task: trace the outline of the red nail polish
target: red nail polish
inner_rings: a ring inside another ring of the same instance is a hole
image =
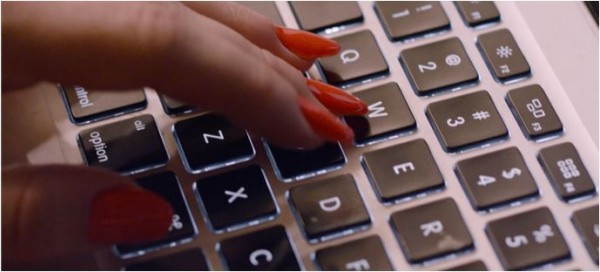
[[[308,79],[307,84],[315,97],[326,107],[332,112],[337,115],[363,115],[368,112],[368,108],[366,104],[356,97],[340,89],[316,80]]]
[[[91,243],[98,244],[135,243],[155,240],[163,236],[167,233],[171,223],[173,212],[171,205],[161,197],[151,192],[132,187],[119,187],[106,190],[96,195],[92,201],[90,211],[88,225],[88,238]]]
[[[309,32],[300,30],[285,28],[279,26],[275,26],[275,31],[279,39],[286,48],[301,58],[307,60],[313,60],[320,57],[335,55],[339,52],[340,46],[334,41]]]
[[[327,141],[336,142],[338,141],[344,144],[350,144],[354,139],[354,133],[352,129],[345,124],[333,114],[321,107],[315,104],[309,100],[301,96],[298,96],[298,100],[302,113],[315,133]]]

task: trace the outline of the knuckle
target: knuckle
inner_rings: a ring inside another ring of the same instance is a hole
[[[137,45],[139,52],[150,57],[160,56],[172,52],[172,48],[177,45],[181,38],[183,27],[183,11],[179,5],[171,3],[152,2],[154,3],[140,3],[126,20],[128,20],[128,35],[131,35],[138,44]]]

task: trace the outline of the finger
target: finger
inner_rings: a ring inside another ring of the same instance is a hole
[[[27,74],[29,78],[72,84],[79,84],[99,89],[132,88],[148,85],[178,100],[223,114],[237,124],[265,137],[272,143],[286,147],[315,147],[324,141],[314,132],[300,111],[296,97],[298,93],[307,97],[311,97],[303,75],[293,67],[267,51],[256,46],[234,31],[210,19],[204,17],[177,3],[71,3],[8,3],[2,8],[3,62],[3,74],[6,70],[15,74]]]
[[[68,263],[73,255],[79,258],[92,255],[94,250],[105,248],[114,243],[129,243],[156,239],[166,234],[171,223],[172,209],[166,201],[154,194],[139,188],[129,179],[105,170],[85,167],[57,166],[25,167],[2,171],[2,245],[3,251],[2,260],[7,267],[22,268],[46,267],[45,269],[62,267],[64,262]]]
[[[251,9],[235,3],[229,2],[182,2],[186,5],[198,13],[213,19],[223,24],[239,33],[257,46],[265,49],[299,69],[304,70],[308,69],[314,60],[318,57],[336,55],[340,48],[336,42],[305,31],[287,29],[274,25],[273,21]]]

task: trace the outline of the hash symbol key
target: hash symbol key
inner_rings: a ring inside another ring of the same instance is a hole
[[[508,132],[487,91],[480,91],[469,94],[433,103],[428,106],[426,113],[442,144],[446,150],[451,152],[461,148],[506,136]]]

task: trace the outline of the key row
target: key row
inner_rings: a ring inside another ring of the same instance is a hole
[[[456,88],[476,83],[478,79],[478,75],[458,37],[445,40],[401,51],[399,59],[411,81],[413,88],[418,95],[425,95],[435,91]],[[340,53],[335,56],[319,59],[319,64],[328,82],[335,85],[341,85],[387,75],[389,68],[371,32],[366,30],[335,38],[341,47]],[[147,103],[143,90],[115,91],[88,90],[80,86],[65,87],[59,86],[71,120],[76,124],[85,124],[144,109]],[[499,80],[506,82],[529,74],[530,68],[509,30],[503,29],[482,35],[478,39],[478,44],[489,68]],[[172,115],[188,113],[198,109],[189,106],[170,98],[160,95],[161,102],[166,113]]]
[[[450,197],[419,206],[394,212],[390,217],[389,223],[406,258],[411,264],[420,264],[426,261],[445,257],[451,254],[466,254],[475,247],[473,239],[455,202]],[[518,214],[494,220],[486,224],[485,231],[504,268],[510,270],[528,269],[570,258],[571,254],[550,210],[544,206]],[[227,268],[234,270],[299,270],[301,266],[287,233],[283,227],[275,226],[219,241],[217,248]],[[314,253],[314,259],[320,269],[327,270],[345,270],[362,269],[391,270],[392,266],[378,236],[369,236],[341,244],[320,249]],[[166,270],[181,267],[182,263],[205,270],[210,269],[201,249],[194,248],[189,250],[128,266],[127,270],[149,269],[154,265]],[[573,224],[582,237],[591,257],[597,260],[598,236],[598,205],[575,211],[572,216]],[[346,209],[342,212],[348,212],[357,207],[346,199],[324,198],[326,193],[312,190],[308,191],[294,191],[294,194],[307,194],[310,198],[303,200],[306,205],[305,212],[317,214],[311,221],[328,220],[334,224],[333,220],[320,216],[318,210],[325,214],[334,209]],[[353,180],[343,177],[325,183],[343,185]],[[485,268],[485,263],[466,264]],[[177,228],[177,220],[172,224]],[[313,186],[322,186],[318,182]]]
[[[454,37],[412,48],[405,49],[400,52],[399,60],[408,76],[416,95],[426,95],[439,91],[461,88],[476,84],[479,79],[478,74],[459,38]],[[318,59],[318,63],[327,82],[339,86],[347,86],[367,79],[371,79],[387,75],[390,70],[372,33],[368,30],[364,30],[342,36],[333,39],[341,45],[340,54],[333,56]],[[480,35],[477,40],[477,44],[485,61],[493,75],[499,82],[508,83],[529,76],[530,68],[528,63],[512,35],[506,28]]]
[[[149,114],[82,131],[78,138],[86,164],[105,167],[126,174],[135,173],[165,165],[168,158],[154,120]],[[256,153],[247,132],[234,126],[225,118],[214,114],[204,114],[177,122],[173,127],[173,133],[186,170],[191,173],[200,173],[251,160]],[[426,110],[426,114],[444,149],[449,152],[461,151],[508,137],[508,131],[489,94],[485,90],[431,103]],[[345,117],[345,121],[355,132],[357,146],[364,146],[411,132],[416,128],[416,122],[397,84],[390,83],[354,93],[365,102],[369,110],[366,116]],[[540,85],[531,85],[509,91],[506,99],[526,136],[533,140],[555,136],[562,131],[562,124]],[[344,152],[338,144],[330,143],[312,151],[288,150],[265,144],[268,155],[275,166],[278,177],[285,181],[297,180],[341,168],[346,162]]]
[[[374,3],[374,9],[378,16],[382,25],[391,41],[405,40],[450,28],[450,22],[440,2],[427,1],[411,2],[388,2],[384,1]],[[291,1],[290,6],[301,29],[316,32],[320,32],[330,29],[343,28],[348,25],[363,22],[363,17],[357,2],[313,2]],[[457,2],[456,7],[465,23],[473,28],[499,21],[501,16],[493,2]]]

